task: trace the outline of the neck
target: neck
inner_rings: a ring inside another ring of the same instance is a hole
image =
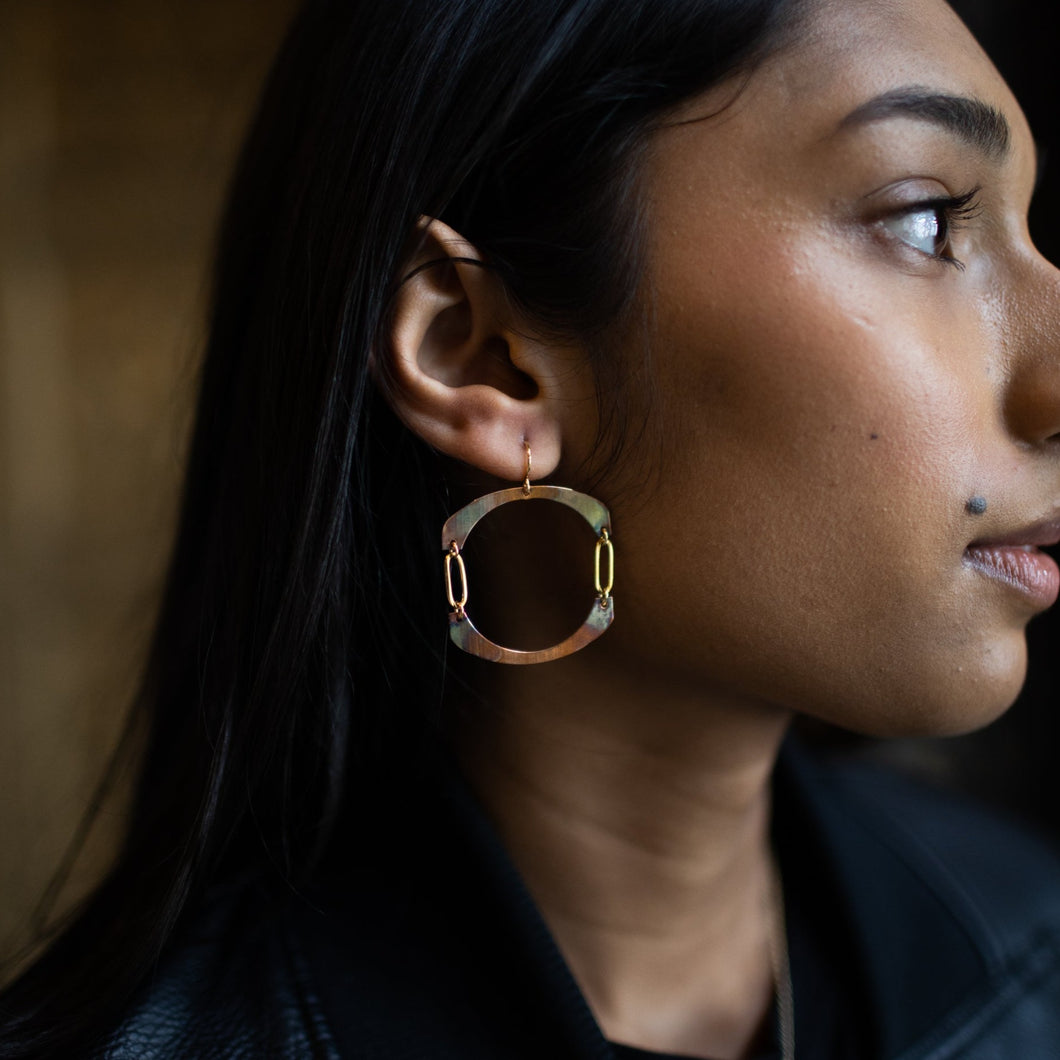
[[[573,656],[563,664],[492,672],[489,704],[466,716],[455,737],[464,768],[499,829],[602,1028],[610,1039],[645,1048],[735,1060],[748,1053],[773,1002],[771,959],[770,775],[788,717],[775,709],[659,687],[628,673],[606,681]]]

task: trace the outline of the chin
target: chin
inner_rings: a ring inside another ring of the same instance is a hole
[[[876,682],[870,697],[859,704],[849,701],[841,711],[813,711],[818,717],[862,735],[880,739],[901,739],[960,736],[985,727],[1003,715],[1018,697],[1026,678],[1027,660],[1026,642],[1022,635],[1017,639],[991,645],[975,657],[938,674],[927,667],[918,671],[911,667],[896,680]]]

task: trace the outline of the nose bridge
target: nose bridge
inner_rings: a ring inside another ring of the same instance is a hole
[[[1007,417],[1013,432],[1022,440],[1036,445],[1051,441],[1060,442],[1060,270],[1035,251],[1024,261],[1014,277],[1013,288],[1006,299],[1009,309],[1006,327],[1009,331],[1008,344],[1012,358],[1010,381],[1007,398]]]

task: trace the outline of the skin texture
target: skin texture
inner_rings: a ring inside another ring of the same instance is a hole
[[[796,710],[879,736],[951,732],[985,724],[1009,705],[1025,676],[1024,626],[1042,605],[966,562],[970,542],[1005,535],[1060,513],[1060,274],[1034,250],[1025,227],[1036,164],[1031,137],[1016,101],[959,21],[940,0],[846,0],[819,4],[800,37],[741,82],[690,103],[653,137],[643,176],[649,249],[641,297],[656,397],[630,418],[647,417],[645,439],[596,491],[613,509],[617,569],[614,628],[582,653],[543,667],[499,668],[465,658],[457,669],[488,706],[454,691],[455,744],[607,1035],[643,1047],[728,1060],[746,1055],[772,998],[767,909],[769,774],[786,725]],[[534,338],[532,322],[516,320],[490,272],[458,264],[418,273],[399,295],[388,365],[393,405],[408,425],[466,469],[456,476],[471,491],[521,479],[524,438],[532,442],[536,476],[577,487],[595,435],[594,380],[576,341],[565,347]],[[586,566],[592,544],[543,511],[488,535],[472,577],[471,611],[496,599],[497,637],[559,639],[583,618],[587,600],[543,592],[539,565]],[[989,152],[931,121],[907,116],[844,124],[866,100],[910,86],[981,99],[1004,115],[1012,133],[1007,153]],[[943,245],[917,247],[912,206],[978,189],[975,210]],[[476,254],[456,233],[433,221],[423,256]],[[645,341],[638,331],[618,354],[635,364]],[[969,510],[970,497],[987,499],[985,512]]]

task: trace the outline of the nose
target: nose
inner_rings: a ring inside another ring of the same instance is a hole
[[[1021,441],[1039,447],[1046,445],[1060,449],[1060,270],[1036,254],[1018,278],[1011,306],[1010,331],[1013,362],[1007,390],[1006,418],[1012,434]]]

